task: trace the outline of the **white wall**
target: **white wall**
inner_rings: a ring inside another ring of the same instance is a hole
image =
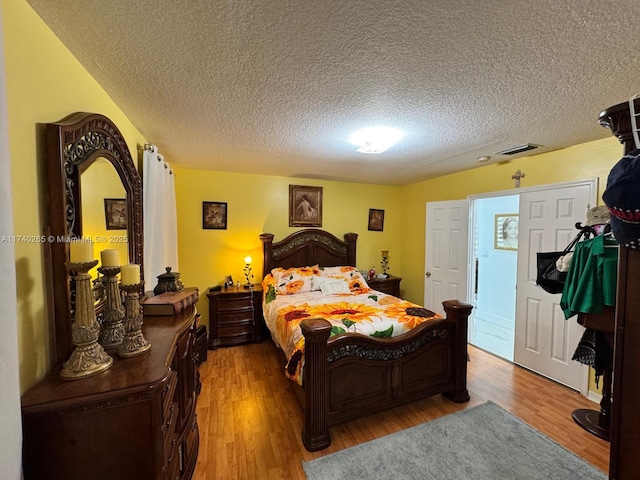
[[[4,55],[2,20],[0,15],[0,83],[3,87],[0,91],[0,173],[0,202],[4,213],[0,217],[0,289],[0,304],[2,308],[0,319],[0,430],[0,478],[8,480],[21,479],[21,454],[22,438],[18,371],[19,367],[18,359],[16,290],[14,249],[12,244],[1,240],[9,238],[13,235],[13,224],[11,214],[6,212],[12,212],[11,181],[8,142]]]

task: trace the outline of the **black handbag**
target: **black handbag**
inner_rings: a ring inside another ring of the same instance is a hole
[[[563,251],[551,252],[537,252],[537,273],[536,284],[546,291],[553,294],[562,293],[566,280],[568,272],[562,272],[557,269],[556,264],[557,260],[561,257],[572,251],[582,236],[586,238],[592,233],[588,229],[582,229]]]

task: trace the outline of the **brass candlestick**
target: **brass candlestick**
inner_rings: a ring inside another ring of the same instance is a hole
[[[97,265],[98,261],[94,260],[89,262],[76,263],[66,262],[66,266],[71,272],[75,272],[75,286],[76,292],[75,315],[72,327],[72,340],[75,347],[68,360],[63,365],[60,375],[63,380],[74,380],[88,377],[106,370],[112,365],[113,360],[98,342],[100,327],[96,319],[95,309],[91,287],[91,278],[87,271]]]
[[[143,353],[151,348],[151,343],[143,336],[142,329],[143,317],[139,300],[139,292],[144,284],[140,283],[132,285],[120,285],[120,288],[126,293],[125,302],[125,308],[126,316],[124,322],[125,333],[123,340],[117,351],[118,355],[122,357],[132,357]]]
[[[125,315],[125,311],[122,303],[122,299],[118,285],[117,275],[120,271],[120,267],[115,266],[107,267],[104,266],[97,269],[103,276],[103,284],[106,289],[106,300],[105,321],[101,329],[99,339],[99,343],[107,350],[115,349],[121,345],[125,334],[123,322]]]

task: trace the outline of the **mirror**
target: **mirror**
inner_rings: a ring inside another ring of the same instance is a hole
[[[108,118],[98,114],[78,112],[58,122],[46,125],[47,169],[49,220],[44,232],[48,240],[45,244],[48,266],[47,288],[53,317],[53,338],[52,353],[54,365],[60,365],[70,356],[73,346],[71,339],[71,321],[73,306],[73,283],[64,264],[69,258],[69,239],[76,237],[100,235],[100,242],[95,241],[95,258],[99,260],[99,252],[116,243],[121,243],[118,249],[126,248],[127,255],[121,254],[121,263],[131,262],[143,265],[142,183],[128,148],[119,130]],[[109,233],[96,233],[100,222],[105,222],[105,199],[121,200],[113,204],[121,210],[112,219],[116,228],[101,230]],[[122,209],[126,210],[126,229],[122,228]],[[102,210],[97,213],[99,201],[103,202]],[[98,176],[97,184],[92,178]],[[122,242],[124,234],[127,241]],[[118,190],[117,179],[120,183]],[[117,196],[105,197],[112,194]]]
[[[99,252],[105,249],[114,249],[118,251],[121,264],[129,263],[126,205],[126,192],[117,172],[109,160],[103,157],[99,157],[90,166],[81,173],[80,183],[81,197],[80,201],[83,221],[82,228],[82,236],[93,239],[96,256],[99,260]],[[94,281],[99,275],[97,270],[99,265],[88,271]]]

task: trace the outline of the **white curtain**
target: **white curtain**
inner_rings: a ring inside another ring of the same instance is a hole
[[[177,222],[174,174],[162,155],[158,154],[157,149],[153,146],[146,146],[143,158],[144,250],[144,268],[145,290],[153,290],[157,284],[157,276],[165,272],[167,267],[171,267],[173,272],[179,272],[178,259],[177,232]]]
[[[16,264],[13,246],[9,243],[0,246],[0,269],[4,272],[0,276],[0,302],[3,312],[0,318],[0,387],[0,429],[2,433],[0,443],[0,479],[17,480],[21,478],[21,462],[22,436],[20,402],[18,338],[17,331]],[[0,217],[0,236],[13,236],[12,195],[7,126],[7,110],[5,82],[4,51],[2,30],[2,21],[0,17],[0,87],[0,149],[0,171],[4,172],[0,177],[0,202],[5,212]]]

